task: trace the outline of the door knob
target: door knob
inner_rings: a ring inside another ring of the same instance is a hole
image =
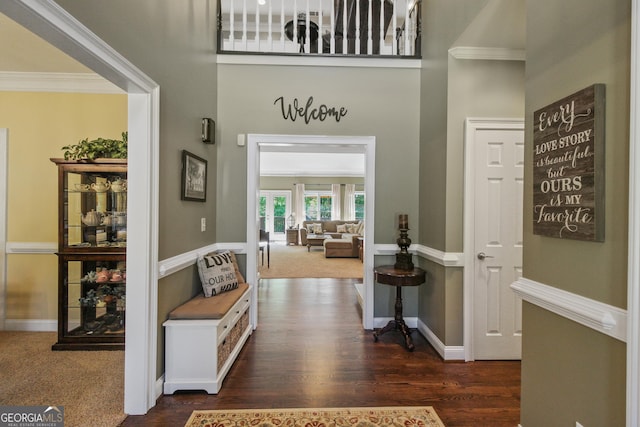
[[[477,254],[477,258],[480,260],[484,260],[486,258],[495,258],[492,256],[487,255],[483,252],[480,252]]]

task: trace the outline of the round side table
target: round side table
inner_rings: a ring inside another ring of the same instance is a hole
[[[425,282],[426,272],[416,266],[411,270],[403,270],[397,269],[391,265],[386,266],[379,266],[374,269],[375,279],[378,283],[396,286],[395,318],[383,328],[374,331],[373,335],[376,343],[380,335],[392,330],[400,331],[403,335],[405,339],[405,344],[408,351],[413,351],[415,347],[412,340],[409,329],[406,324],[403,318],[402,291],[402,286],[418,286]]]

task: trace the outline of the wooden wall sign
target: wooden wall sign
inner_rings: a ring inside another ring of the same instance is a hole
[[[604,241],[604,155],[605,115],[605,84],[595,84],[534,112],[533,129],[533,234],[559,238],[592,241]]]

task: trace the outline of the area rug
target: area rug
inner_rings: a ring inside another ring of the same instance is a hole
[[[386,427],[445,427],[432,407],[428,406],[425,407],[379,407],[361,408],[279,409],[217,410],[194,410],[184,427],[232,427],[249,426],[272,427],[340,427],[344,426],[359,427],[381,426]]]
[[[310,251],[304,246],[286,246],[272,243],[270,249],[270,261],[268,266],[266,253],[264,259],[264,265],[259,258],[259,270],[261,278],[363,278],[363,263],[357,258],[325,258],[322,247],[312,247]]]

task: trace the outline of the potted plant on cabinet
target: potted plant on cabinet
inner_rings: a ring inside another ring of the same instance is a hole
[[[122,140],[99,138],[90,140],[86,138],[82,140],[77,144],[63,146],[65,160],[93,161],[98,158],[103,158],[126,159],[128,154],[128,131],[122,132]]]

